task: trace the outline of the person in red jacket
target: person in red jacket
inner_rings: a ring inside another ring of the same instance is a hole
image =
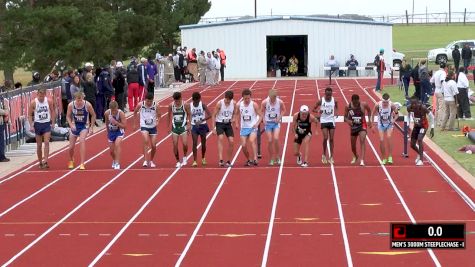
[[[192,73],[193,79],[194,82],[198,76],[198,68],[197,59],[196,48],[191,49],[187,54],[188,70],[191,75]]]
[[[218,48],[217,51],[219,55],[221,67],[220,68],[221,81],[224,81],[224,70],[226,67],[226,55],[224,51],[224,50]]]

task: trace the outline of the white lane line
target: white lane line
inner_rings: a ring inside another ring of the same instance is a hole
[[[176,234],[176,237],[185,237],[188,235],[186,234]]]
[[[18,202],[6,210],[1,213],[0,214],[0,218],[1,218],[5,215],[10,212],[14,209],[47,189],[58,182],[62,180],[68,176],[72,173],[79,169],[79,165],[73,169],[69,171],[60,177],[49,183],[43,187],[27,197]],[[109,148],[105,148],[100,152],[91,158],[84,162],[86,164],[98,157],[104,153],[109,150]],[[123,140],[124,141],[133,136],[137,133],[140,132],[140,128],[131,134],[126,136]],[[165,117],[168,113],[168,111],[161,116],[161,118]],[[169,137],[171,135],[169,134],[165,139]],[[205,91],[206,89],[202,90]]]
[[[89,234],[85,233],[87,234],[78,234],[78,236],[89,236]]]
[[[310,234],[305,233],[301,234],[298,235],[302,236],[311,236],[314,234]]]
[[[228,167],[213,195],[200,219],[193,232],[184,249],[176,263],[175,266],[180,266],[184,259],[199,231],[210,210],[213,204],[225,182],[226,181],[230,171],[231,171],[231,167]],[[239,146],[238,150],[237,150],[233,159],[232,160],[231,164],[234,165],[240,152],[242,148],[243,147]],[[257,82],[256,80],[250,87],[251,90]],[[275,86],[276,81],[273,85]]]
[[[167,237],[170,235],[168,234],[160,234],[157,236],[162,237]]]
[[[94,266],[104,255],[121,236],[136,219],[145,209],[155,198],[170,181],[171,181],[178,171],[183,168],[179,167],[174,170],[174,171],[149,198],[133,216],[129,220],[114,237],[108,244],[94,259],[88,266]],[[227,90],[223,90],[214,100],[208,103],[209,104],[213,103],[219,98],[228,90],[233,87],[237,82],[235,82],[227,88]],[[208,138],[212,134],[211,132],[205,137]],[[192,153],[187,156],[188,160],[191,157]],[[201,142],[200,145],[201,147]]]
[[[329,233],[323,233],[319,235],[323,236],[332,236],[335,234]]]
[[[32,163],[29,164],[31,165],[27,167],[19,172],[16,173],[8,177],[6,177],[2,179],[0,179],[0,184],[12,179],[17,176],[31,169],[32,168],[37,166],[38,162],[36,161]],[[55,152],[49,156],[50,159],[54,157],[63,152],[67,151],[70,147],[66,146],[65,147]],[[105,128],[104,128],[100,130],[87,137],[86,140],[88,140],[105,131],[107,129]],[[164,102],[164,101],[168,100],[172,96],[168,96],[158,101],[158,103]],[[187,91],[190,89],[195,87],[196,86],[191,86],[182,91]],[[133,118],[133,113],[126,117],[128,118],[126,119]],[[202,92],[206,91],[209,87],[208,85]],[[79,143],[78,141],[75,145],[76,145],[80,144]]]
[[[410,219],[413,224],[417,223],[413,215],[402,196],[394,182],[393,178],[392,177],[389,173],[386,167],[380,162],[382,162],[378,152],[376,150],[369,136],[367,136],[367,141],[381,166],[391,185],[398,198],[402,204],[406,213]],[[427,249],[428,252],[434,263],[437,267],[440,267],[441,265],[436,256],[432,250],[433,249]],[[344,94],[339,84],[337,79],[335,79],[336,83],[340,90],[347,105],[349,104],[348,100]],[[364,91],[361,86],[359,87]]]
[[[282,181],[282,176],[285,159],[287,148],[288,140],[291,124],[287,125],[286,133],[282,155],[281,163],[279,169],[273,201],[267,234],[261,265],[263,267],[267,265],[268,256],[269,252],[275,219],[275,217],[280,190],[280,188]],[[295,80],[293,89],[291,105],[289,113],[290,116],[293,115],[293,111],[297,86],[297,80]]]
[[[139,237],[148,237],[151,235],[149,234],[138,234]]]

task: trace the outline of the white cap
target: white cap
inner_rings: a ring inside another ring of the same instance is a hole
[[[300,108],[300,112],[309,112],[309,107],[306,105],[302,105]]]
[[[85,62],[85,67],[93,67],[94,65],[92,63],[88,62],[86,64]]]
[[[116,64],[116,67],[123,67],[123,63],[120,61],[119,60]]]

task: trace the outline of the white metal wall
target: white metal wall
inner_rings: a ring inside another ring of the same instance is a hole
[[[386,52],[385,60],[391,63],[392,39],[392,27],[385,25],[357,24],[319,21],[290,20],[286,19],[261,22],[235,24],[185,29],[181,30],[182,45],[199,50],[208,51],[223,48],[227,55],[227,68],[225,72],[225,78],[263,78],[267,76],[267,64],[266,37],[270,35],[308,35],[308,77],[320,77],[324,75],[323,66],[332,53],[343,66],[350,54],[354,54],[361,67],[373,61],[380,48],[384,48]]]

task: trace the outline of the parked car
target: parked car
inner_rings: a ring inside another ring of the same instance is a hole
[[[439,64],[443,62],[445,63],[452,59],[452,52],[456,44],[457,46],[458,44],[460,51],[466,45],[464,44],[468,44],[472,51],[475,52],[475,40],[459,40],[448,44],[445,48],[441,48],[433,49],[428,52],[428,59],[429,61],[433,61],[437,64]]]
[[[405,56],[405,54],[398,52],[397,51],[393,49],[392,57],[393,59],[393,67],[400,67]]]

